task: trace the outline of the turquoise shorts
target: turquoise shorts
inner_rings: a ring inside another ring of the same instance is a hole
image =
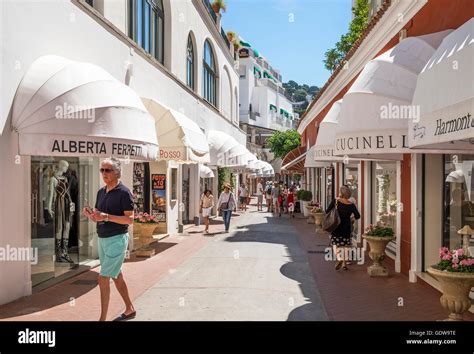
[[[116,279],[121,272],[123,263],[125,258],[128,245],[129,234],[126,233],[104,238],[98,237],[98,250],[101,268],[100,269],[100,275],[102,276]]]

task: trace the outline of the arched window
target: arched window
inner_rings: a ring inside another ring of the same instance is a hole
[[[214,54],[209,40],[206,40],[204,46],[203,69],[203,95],[204,99],[213,105],[217,107],[217,84],[216,63]]]
[[[154,56],[155,58],[163,64],[164,62],[164,19],[165,19],[162,0],[129,0],[130,8],[129,36],[141,47],[147,52]]]
[[[192,38],[190,33],[188,37],[187,48],[186,69],[186,77],[187,85],[194,90],[195,89],[194,70],[194,47]]]

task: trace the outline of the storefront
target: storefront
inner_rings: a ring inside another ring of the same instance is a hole
[[[12,113],[12,129],[18,141],[18,160],[24,158],[28,163],[30,174],[29,187],[31,210],[30,248],[38,250],[38,261],[31,264],[31,287],[58,277],[74,269],[83,268],[98,258],[96,225],[81,214],[81,210],[87,206],[94,207],[97,190],[103,185],[99,172],[100,158],[115,157],[123,160],[122,182],[131,188],[132,173],[129,162],[136,160],[152,160],[157,158],[158,150],[156,135],[147,133],[153,128],[153,120],[134,91],[119,82],[100,67],[87,63],[81,63],[55,56],[44,56],[33,62],[20,83],[13,102]],[[25,188],[20,185],[11,188]],[[146,129],[136,129],[137,125]]]
[[[411,157],[408,145],[408,121],[416,119],[418,112],[411,104],[419,74],[449,31],[416,37],[409,37],[400,41],[396,46],[367,63],[362,71],[344,96],[342,102],[335,142],[335,155],[365,160],[362,176],[366,177],[364,193],[361,197],[365,200],[363,211],[365,225],[382,222],[393,228],[396,238],[387,247],[387,254],[394,262],[396,271],[401,272],[403,262],[406,270],[410,262],[411,232],[407,226],[411,224],[410,202],[411,196],[410,173]]]
[[[320,124],[316,141],[314,148],[314,160],[318,167],[319,187],[321,194],[319,200],[324,208],[327,208],[331,202],[336,196],[337,181],[336,174],[336,165],[338,161],[342,161],[342,158],[334,155],[334,151],[335,135],[338,123],[338,117],[340,113],[342,99],[334,103]]]
[[[414,228],[415,246],[411,271],[434,285],[433,280],[422,273],[430,266],[437,263],[439,259],[439,248],[443,246],[452,249],[463,247],[462,238],[457,232],[467,225],[474,229],[474,186],[473,182],[474,164],[474,87],[471,82],[474,75],[472,60],[474,56],[474,47],[465,40],[474,37],[474,19],[471,19],[447,35],[432,56],[419,76],[413,99],[413,105],[420,107],[420,120],[409,122],[409,144],[413,152],[425,152],[416,166],[414,182],[419,195],[414,200],[414,207],[423,211]],[[474,255],[474,241],[471,236],[467,247]]]
[[[150,163],[151,188],[147,191],[151,197],[152,214],[158,215],[163,221],[159,227],[162,233],[172,234],[182,232],[184,225],[197,222],[199,217],[200,177],[199,165],[210,162],[208,141],[205,135],[196,123],[180,112],[176,111],[153,99],[142,98],[144,105],[155,121],[155,130],[157,138],[160,142],[159,161]],[[160,181],[160,188],[153,184],[153,180]]]

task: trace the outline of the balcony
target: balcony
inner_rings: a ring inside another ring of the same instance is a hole
[[[217,22],[217,16],[211,5],[210,1],[208,0],[202,0],[204,4],[208,10],[208,11],[210,15],[214,21],[216,24]]]
[[[231,44],[228,38],[226,33],[222,27],[221,28],[221,35],[224,40],[224,41],[229,49],[230,50],[232,50]]]

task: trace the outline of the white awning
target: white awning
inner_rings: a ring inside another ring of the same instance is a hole
[[[332,162],[342,161],[344,157],[334,156],[334,150],[338,120],[341,108],[342,100],[337,100],[332,106],[320,124],[318,133],[313,151],[313,157],[308,157],[305,161],[313,160],[316,165],[311,167],[330,167]]]
[[[142,98],[143,103],[155,120],[155,129],[160,145],[159,156],[160,160],[171,160],[186,163],[209,163],[209,146],[205,135],[195,121],[187,117],[182,113],[172,109],[152,99],[146,98]]]
[[[214,178],[215,176],[214,172],[207,166],[203,165],[199,165],[199,170],[200,178]]]
[[[93,64],[73,61],[57,56],[43,56],[33,62],[20,83],[14,99],[12,111],[12,129],[19,134],[19,154],[24,155],[59,156],[87,156],[127,158],[145,160],[156,160],[158,153],[158,143],[154,128],[154,121],[135,92],[127,86],[121,83],[103,69]]]
[[[336,155],[363,158],[378,158],[386,160],[399,160],[403,158],[402,154],[411,152],[408,148],[408,119],[415,119],[417,115],[416,108],[411,105],[418,75],[449,31],[445,31],[417,37],[410,37],[403,40],[393,48],[367,63],[358,77],[343,98],[338,121],[334,151]]]
[[[439,47],[430,59],[419,76],[413,98],[413,105],[420,107],[420,122],[410,121],[409,128],[409,146],[413,148],[429,148],[437,150],[455,150],[472,153],[474,149],[474,18],[471,19],[445,37]]]
[[[210,153],[210,164],[222,167],[241,167],[246,165],[248,161],[247,156],[248,151],[246,147],[239,143],[238,143],[236,139],[229,135],[220,131],[210,130],[208,134],[208,141]]]
[[[275,158],[271,163],[271,164],[273,168],[275,173],[279,173],[281,172],[282,164],[283,160],[280,158]]]
[[[304,168],[320,168],[330,166],[331,162],[324,162],[317,160],[316,160],[315,156],[316,146],[314,145],[307,150],[305,161]],[[337,159],[341,159],[338,156]]]

